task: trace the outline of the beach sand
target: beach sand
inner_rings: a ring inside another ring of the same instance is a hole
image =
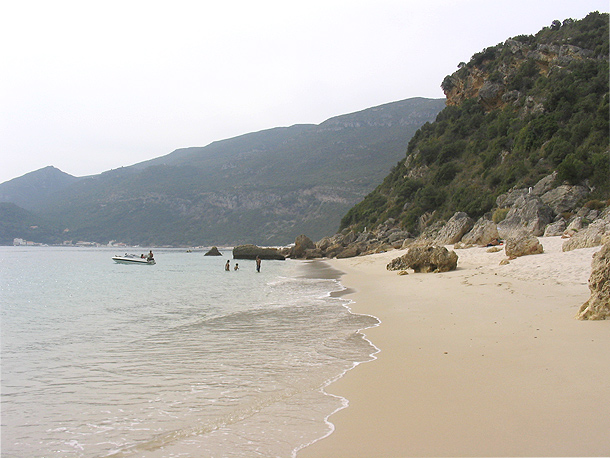
[[[610,456],[610,321],[580,321],[574,318],[580,305],[590,297],[587,282],[591,269],[591,257],[600,247],[562,253],[560,237],[540,238],[545,253],[518,258],[503,266],[498,263],[507,256],[503,252],[487,253],[485,248],[458,250],[458,270],[446,273],[398,275],[385,269],[387,262],[403,253],[400,249],[386,253],[327,262],[333,267],[344,272],[341,283],[356,292],[345,296],[355,302],[350,305],[353,312],[374,315],[380,319],[381,325],[362,331],[379,350],[374,361],[361,364],[326,388],[326,392],[347,398],[349,406],[328,418],[336,429],[329,436],[300,451],[297,458],[369,458],[426,456]]]

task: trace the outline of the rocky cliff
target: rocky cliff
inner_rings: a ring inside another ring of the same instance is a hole
[[[441,84],[447,98],[447,105],[459,105],[468,99],[477,99],[485,109],[489,111],[500,108],[508,104],[519,106],[524,93],[513,88],[515,79],[525,76],[539,75],[548,76],[551,72],[569,68],[574,62],[589,59],[596,59],[594,51],[567,44],[549,44],[532,42],[526,38],[510,39],[495,47],[487,49],[473,58],[471,65],[462,64],[459,71],[447,77]],[[526,111],[544,110],[543,101],[531,98],[525,106]],[[501,55],[501,63],[494,65],[498,59]]]
[[[447,106],[432,123],[424,124],[409,143],[406,155],[376,189],[345,215],[341,227],[357,231],[376,227],[394,219],[400,229],[418,236],[434,224],[446,222],[455,212],[464,212],[474,220],[491,218],[497,209],[505,211],[508,226],[525,218],[532,227],[526,228],[529,232],[542,234],[549,223],[562,213],[568,224],[571,217],[566,214],[591,201],[600,201],[603,208],[610,197],[610,160],[608,126],[609,101],[608,84],[609,62],[608,14],[592,13],[582,20],[556,21],[533,36],[518,36],[476,54],[443,81],[442,86],[447,96]],[[545,197],[536,190],[535,199],[515,195],[512,190],[534,188],[543,179]],[[498,201],[498,196],[523,197],[519,210]]]

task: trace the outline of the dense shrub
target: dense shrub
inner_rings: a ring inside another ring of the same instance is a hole
[[[448,106],[439,113],[434,123],[427,123],[416,133],[407,146],[407,157],[396,166],[400,173],[393,173],[369,196],[343,219],[342,228],[359,221],[361,215],[370,224],[386,217],[390,213],[409,229],[415,228],[419,217],[426,212],[434,212],[435,218],[446,218],[456,211],[465,211],[474,218],[492,210],[497,196],[511,188],[532,186],[541,178],[557,170],[559,180],[574,184],[583,183],[594,189],[592,197],[604,201],[610,198],[609,105],[608,84],[609,64],[608,14],[592,13],[582,20],[557,21],[534,36],[522,36],[513,38],[533,50],[543,44],[579,46],[589,51],[589,58],[578,58],[543,71],[538,63],[525,53],[518,59],[504,43],[487,49],[474,55],[469,63],[460,65],[459,70],[443,80],[443,88],[447,90],[474,68],[487,73],[487,79],[504,84],[506,91],[518,91],[509,102],[500,108],[486,112],[477,98],[468,99],[456,106]],[[417,179],[407,177],[415,170]],[[500,211],[493,218],[504,217]]]

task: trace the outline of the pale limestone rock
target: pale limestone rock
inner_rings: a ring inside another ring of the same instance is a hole
[[[473,228],[462,238],[462,242],[467,246],[486,246],[495,240],[500,238],[498,233],[497,226],[493,221],[481,218],[475,223]]]
[[[546,193],[551,190],[557,175],[556,171],[551,174],[539,180],[533,188],[532,193],[533,195],[540,196]]]
[[[600,251],[593,255],[592,270],[589,280],[589,288],[591,292],[590,298],[580,308],[576,318],[583,320],[601,320],[610,319],[610,241],[604,245]]]
[[[474,222],[465,212],[456,212],[452,217],[440,230],[436,238],[435,243],[441,245],[454,244],[462,239],[465,234],[473,228]]]
[[[305,257],[306,250],[313,250],[317,247],[310,238],[305,235],[296,236],[295,245],[292,251],[291,257],[296,258],[301,258]]]
[[[528,195],[529,192],[527,188],[520,189],[516,189],[508,192],[497,197],[496,202],[497,207],[501,208],[505,208],[512,207],[517,201],[519,199]]]
[[[573,234],[570,239],[563,243],[562,250],[565,251],[570,251],[576,249],[593,247],[601,245],[605,235],[610,234],[610,211],[605,211],[602,217],[593,222],[587,227]]]
[[[550,224],[545,228],[544,237],[561,236],[566,229],[566,224],[565,220],[562,219]]]
[[[511,208],[507,215],[506,219],[499,223],[497,227],[500,237],[506,239],[517,236],[520,232],[525,231],[536,236],[542,236],[544,232],[544,228],[553,220],[553,211],[537,197],[532,195],[527,195],[518,198]]]
[[[560,214],[567,211],[571,211],[575,209],[577,204],[589,193],[588,189],[582,186],[578,186],[562,185],[543,194],[541,197],[542,202],[549,206],[553,210],[555,214]]]
[[[582,226],[582,221],[583,217],[577,216],[569,223],[566,229],[566,232],[574,232],[574,233],[582,229],[583,225]]]
[[[388,270],[405,270],[409,268],[417,272],[445,272],[456,269],[458,258],[457,254],[453,251],[449,251],[445,247],[428,245],[430,246],[419,246],[411,247],[406,254],[393,260],[386,266]]]
[[[528,255],[543,253],[543,247],[537,238],[529,234],[523,234],[520,236],[511,238],[506,241],[505,251],[507,256],[512,257],[518,257]]]

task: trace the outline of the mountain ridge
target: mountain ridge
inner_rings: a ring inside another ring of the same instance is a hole
[[[318,125],[299,124],[289,127],[278,127],[214,142],[204,147],[181,148],[161,157],[80,179],[67,188],[60,189],[27,205],[27,209],[69,229],[69,236],[103,243],[109,240],[119,240],[134,244],[179,245],[234,244],[244,242],[267,244],[287,244],[304,231],[319,237],[336,231],[342,214],[374,187],[403,154],[408,140],[423,123],[433,119],[445,104],[444,99],[428,99],[417,97],[334,117]]]

